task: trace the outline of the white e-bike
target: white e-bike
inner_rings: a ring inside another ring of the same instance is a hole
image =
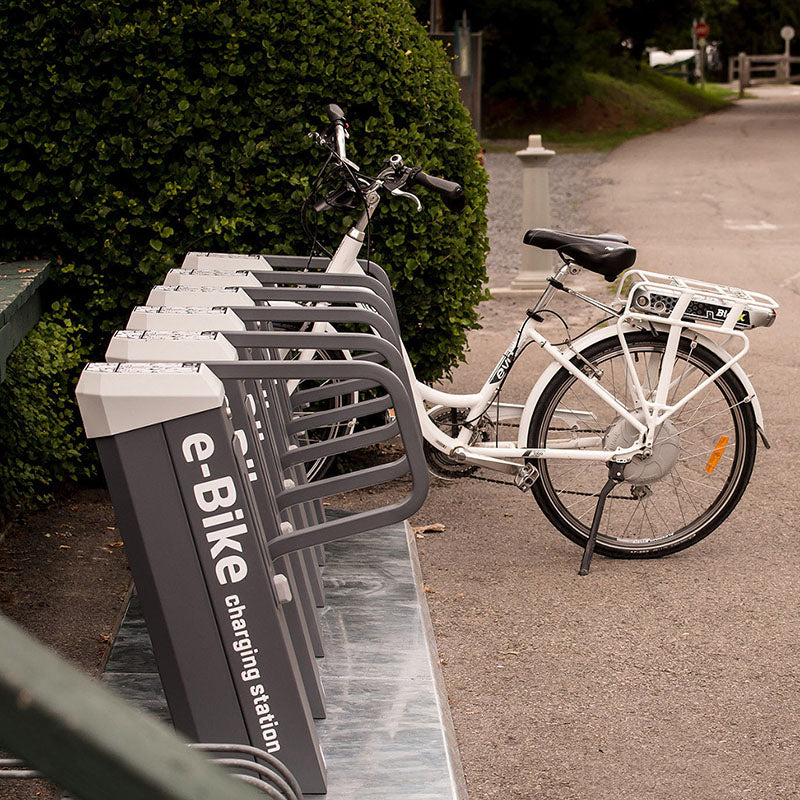
[[[631,268],[621,280],[613,302],[603,302],[568,287],[565,282],[585,268],[613,282],[634,263],[636,252],[622,235],[591,236],[533,229],[525,235],[525,244],[555,250],[563,261],[480,390],[473,394],[448,394],[417,381],[408,355],[403,351],[421,428],[435,470],[450,476],[465,475],[479,466],[512,474],[517,487],[530,492],[549,521],[564,535],[585,548],[581,574],[586,574],[594,549],[609,557],[657,558],[691,546],[719,526],[737,505],[751,477],[759,437],[769,448],[757,395],[740,363],[750,346],[745,330],[773,324],[778,304],[764,294]],[[407,166],[400,155],[392,155],[375,177],[365,174],[346,155],[347,124],[339,106],[328,107],[331,129],[311,135],[329,156],[329,165],[342,180],[321,206],[339,206],[344,196],[363,211],[354,226],[345,234],[325,271],[343,274],[363,272],[357,261],[371,218],[384,192],[422,204],[410,190],[418,185],[437,191],[454,211],[464,204],[461,186]],[[536,329],[556,292],[565,292],[603,312],[602,327],[555,345]],[[526,347],[535,342],[553,361],[537,380],[523,405],[502,403],[499,395],[506,377]],[[519,426],[517,441],[500,441],[498,422]]]

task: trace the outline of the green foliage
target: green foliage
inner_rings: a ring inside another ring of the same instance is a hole
[[[484,83],[487,115],[490,123],[512,116],[516,105],[533,106],[543,112],[574,106],[591,88],[583,78],[585,72],[601,72],[626,80],[645,65],[648,46],[666,50],[692,47],[692,21],[705,17],[711,28],[709,43],[716,46],[719,59],[707,65],[706,76],[714,71],[718,78],[726,79],[727,57],[743,50],[749,53],[782,53],[784,44],[778,33],[783,25],[791,25],[800,31],[800,4],[793,0],[598,0],[462,0],[457,4],[444,1],[443,25],[449,31],[465,9],[468,13],[473,30],[484,30]],[[431,4],[426,0],[415,0],[417,16],[424,23],[429,19]]]
[[[93,471],[90,446],[84,437],[76,407],[72,399],[77,376],[87,357],[87,348],[80,344],[84,329],[74,321],[74,316],[67,304],[56,303],[8,359],[8,377],[0,386],[0,509],[10,509],[32,498],[41,501],[49,501],[55,488],[62,483],[90,477]]]
[[[519,109],[518,115],[495,123],[490,133],[498,138],[519,138],[534,128],[542,134],[546,142],[560,152],[580,150],[608,150],[635,136],[670,127],[727,106],[731,93],[709,84],[706,91],[678,79],[662,75],[646,66],[638,72],[631,71],[624,79],[600,73],[585,73],[587,92],[584,98],[574,106],[556,113],[544,114],[530,107]]]
[[[322,125],[324,103],[339,102],[352,122],[352,158],[366,168],[379,168],[383,158],[396,151],[429,172],[463,182],[469,202],[463,216],[448,216],[435,196],[425,197],[425,212],[416,215],[403,201],[391,201],[377,214],[372,254],[394,277],[407,345],[424,378],[437,377],[456,363],[465,346],[467,329],[475,327],[484,278],[486,175],[476,161],[477,143],[442,47],[430,42],[405,0],[203,0],[6,0],[0,26],[0,153],[3,176],[0,222],[5,259],[58,258],[50,289],[80,310],[79,321],[99,356],[109,332],[123,325],[131,308],[190,250],[305,253],[309,247],[297,213],[321,158],[304,134]]]
[[[752,54],[783,53],[784,43],[779,34],[783,25],[800,26],[800,5],[794,0],[671,0],[607,0],[591,25],[600,46],[593,52],[617,57],[616,61],[630,61],[638,67],[641,63],[646,47],[651,46],[666,50],[692,47],[692,22],[704,17],[710,26],[709,42],[718,46],[722,64],[720,74],[726,79],[725,65],[728,56],[744,51]],[[586,63],[594,67],[614,71],[614,59],[598,60],[595,56]]]
[[[775,54],[784,52],[785,42],[780,36],[780,31],[783,26],[790,25],[800,32],[800,5],[794,0],[717,0],[706,16],[711,28],[710,40],[721,41],[721,54],[724,62],[729,56],[734,56],[743,51],[749,54]],[[798,45],[796,37],[792,42],[792,55],[798,55]]]
[[[665,49],[683,46],[691,46],[691,27],[693,16],[700,17],[697,0],[672,0],[666,3],[661,0],[607,0],[604,11],[598,21],[603,29],[614,32],[616,56],[626,56],[638,67],[642,60],[646,46],[654,46]]]

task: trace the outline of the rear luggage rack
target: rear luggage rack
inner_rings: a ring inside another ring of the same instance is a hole
[[[624,316],[633,314],[640,318],[654,317],[660,320],[670,319],[673,323],[678,321],[713,326],[729,330],[745,330],[773,325],[778,305],[772,298],[764,294],[696,280],[637,270],[629,270],[623,277],[615,299],[625,306]]]

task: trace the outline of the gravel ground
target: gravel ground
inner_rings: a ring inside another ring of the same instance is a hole
[[[491,249],[487,259],[490,288],[507,287],[519,271],[521,260],[521,239],[523,231],[521,213],[521,168],[519,160],[512,152],[492,153],[485,154],[485,166],[490,177],[489,189],[488,228]],[[581,205],[587,193],[603,182],[590,177],[589,171],[606,157],[601,153],[579,153],[575,154],[556,155],[549,163],[549,177],[551,201],[551,224],[553,228],[588,233],[589,224]]]

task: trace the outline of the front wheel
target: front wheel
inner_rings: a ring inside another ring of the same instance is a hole
[[[635,458],[626,468],[626,479],[608,495],[595,550],[607,556],[629,558],[656,558],[684,549],[708,535],[726,519],[742,496],[751,475],[756,451],[756,425],[752,406],[739,379],[729,370],[717,378],[660,427],[650,459]],[[528,431],[529,448],[613,449],[633,445],[637,431],[580,381],[562,367],[545,388],[535,408]],[[586,543],[599,491],[609,476],[603,461],[533,460],[541,475],[532,488],[533,497],[547,518],[562,534],[582,546]],[[592,345],[572,362],[588,375],[593,375],[635,416],[638,411],[622,346],[616,338]],[[673,405],[724,364],[711,350],[684,337],[680,341],[667,402]],[[635,371],[646,394],[655,392],[668,337],[643,332],[626,335]]]
[[[303,446],[327,441],[352,434],[356,426],[357,419],[353,418],[308,429],[297,435],[297,444]],[[358,392],[349,392],[296,408],[294,412],[297,417],[301,417],[318,412],[338,409],[358,402]],[[335,460],[335,456],[323,456],[305,464],[307,481],[320,480],[327,474]],[[350,359],[350,354],[344,351],[335,351],[315,350],[313,360],[331,360]],[[335,382],[330,380],[319,380],[305,379],[297,383],[293,390],[298,392],[323,387]],[[299,354],[293,353],[289,358],[296,359]]]

